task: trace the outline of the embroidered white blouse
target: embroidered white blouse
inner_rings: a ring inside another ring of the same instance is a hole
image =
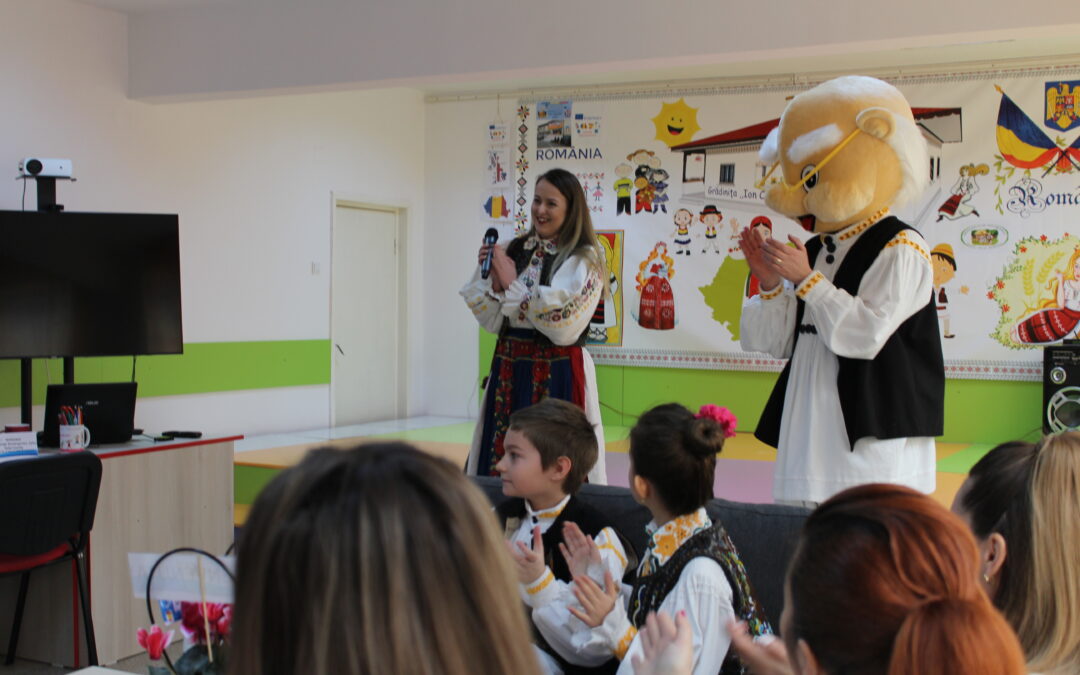
[[[685,611],[692,627],[693,641],[693,675],[714,675],[719,671],[731,644],[726,624],[734,618],[733,591],[719,564],[710,558],[698,557],[687,563],[674,587],[661,603],[659,610],[673,617],[680,611]],[[642,648],[636,629],[628,617],[627,610],[631,588],[624,584],[622,588],[622,601],[606,617],[600,626],[575,635],[575,642],[602,645],[621,660],[617,675],[633,675],[632,659]],[[703,506],[693,513],[678,517],[659,527],[650,522],[650,545],[639,567],[639,574],[653,567],[661,567],[668,562],[682,544],[695,534],[713,525],[705,510]]]
[[[557,255],[557,248],[554,242],[542,240],[534,236],[525,241],[525,249],[533,252],[528,265],[504,292],[495,292],[492,287],[492,278],[481,279],[479,265],[472,278],[460,292],[479,323],[489,332],[498,333],[505,318],[513,328],[535,328],[557,345],[572,345],[586,329],[603,292],[603,284],[599,272],[583,254],[571,254],[552,276],[549,285],[541,285],[539,279],[544,257]]]
[[[773,493],[776,500],[821,502],[848,487],[871,482],[899,483],[929,494],[935,487],[935,441],[931,436],[880,440],[872,437],[858,439],[853,450],[848,440],[837,389],[838,356],[872,360],[899,326],[931,300],[933,277],[926,241],[914,230],[903,230],[887,243],[865,274],[855,297],[833,285],[832,280],[857,238],[877,221],[859,223],[828,236],[836,249],[830,254],[824,246],[815,261],[814,272],[795,288],[788,281],[749,300],[742,310],[740,339],[743,350],[765,352],[777,358],[791,358],[791,369],[783,408]],[[802,333],[793,349],[798,297],[806,303],[802,323],[814,325],[817,333]]]
[[[569,612],[568,605],[579,606],[572,592],[572,584],[556,579],[550,567],[545,567],[543,574],[530,584],[520,584],[522,598],[531,609],[532,620],[545,639],[564,659],[575,665],[593,667],[601,665],[612,657],[612,651],[599,644],[575,644],[573,640],[575,633],[588,630],[587,626]],[[593,538],[600,551],[601,562],[590,564],[587,574],[603,588],[605,572],[610,572],[614,579],[621,580],[627,564],[625,550],[613,529],[609,527],[602,530]],[[542,534],[547,532],[566,506],[571,497],[567,496],[556,507],[536,512],[525,499],[526,515],[508,539],[514,546],[520,541],[529,547],[532,543],[532,528],[539,526]],[[562,555],[557,550],[553,555]]]

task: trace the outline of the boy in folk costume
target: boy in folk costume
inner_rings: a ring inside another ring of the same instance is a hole
[[[722,254],[718,240],[718,226],[723,219],[723,215],[715,206],[710,204],[705,206],[699,215],[699,220],[704,224],[705,228],[704,236],[705,240],[705,245],[701,251],[705,254],[710,247],[716,254]]]
[[[778,449],[773,495],[778,501],[817,503],[850,486],[873,482],[900,483],[928,493],[935,487],[935,437],[943,432],[944,368],[936,314],[929,247],[918,233],[889,214],[889,207],[921,194],[926,182],[927,150],[908,103],[897,88],[874,78],[852,76],[830,80],[794,98],[762,148],[762,158],[781,167],[783,179],[766,193],[767,206],[800,222],[815,235],[805,243],[790,236],[791,245],[744,229],[739,241],[752,271],[760,280],[761,294],[749,300],[742,313],[741,342],[744,349],[790,359],[780,376],[758,424],[755,436]]]

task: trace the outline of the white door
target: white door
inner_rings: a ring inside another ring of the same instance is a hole
[[[399,263],[397,251],[398,215],[395,211],[344,205],[339,202],[335,208],[332,238],[331,339],[332,360],[331,387],[332,426],[341,426],[399,418],[399,404],[401,365],[399,311]]]

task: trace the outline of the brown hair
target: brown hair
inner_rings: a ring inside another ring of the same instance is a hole
[[[571,462],[571,468],[562,485],[564,494],[575,494],[598,459],[598,444],[595,430],[582,409],[570,402],[553,398],[546,398],[533,405],[514,412],[509,419],[509,428],[523,434],[537,449],[544,469],[549,469],[560,456],[566,456]]]
[[[380,443],[343,450],[324,448],[311,451],[300,464],[279,474],[257,497],[239,540],[234,636],[230,662],[232,675],[282,675],[303,672],[349,675],[450,673],[454,674],[538,673],[511,567],[488,502],[454,465],[402,443]]]
[[[992,606],[977,581],[977,546],[965,523],[928,497],[903,486],[877,484],[848,489],[825,502],[809,516],[789,570],[790,624],[783,633],[792,654],[803,639],[826,672],[853,675],[949,674],[954,675],[1024,675],[1026,671],[1020,645],[1006,621]]]
[[[697,417],[680,403],[670,403],[657,406],[645,412],[630,432],[630,454],[634,473],[649,481],[655,488],[663,504],[676,516],[692,513],[713,497],[716,456],[722,449],[725,438],[724,431],[718,422],[708,417]]]
[[[1019,554],[1028,556],[1026,585],[1027,601],[1026,611],[1015,624],[1031,670],[1046,674],[1073,673],[1080,662],[1080,566],[1077,562],[1077,553],[1080,548],[1080,432],[1070,431],[1044,438],[1036,457],[1031,482],[1031,545]]]
[[[591,218],[585,194],[580,183],[574,174],[560,168],[553,168],[538,177],[536,183],[544,180],[557,189],[567,202],[565,219],[559,231],[557,244],[558,252],[552,266],[552,274],[573,254],[580,253],[596,268],[602,280],[607,279],[603,254]],[[535,234],[535,224],[533,224],[526,236]]]
[[[1004,537],[1007,547],[1007,554],[997,575],[997,583],[992,600],[1013,627],[1017,628],[1028,613],[1028,582],[1031,564],[1029,552],[1031,547],[1031,480],[1038,446],[1022,441],[1013,441],[996,446],[973,466],[965,483],[959,501],[960,509],[969,520],[976,539],[982,541],[996,533]]]

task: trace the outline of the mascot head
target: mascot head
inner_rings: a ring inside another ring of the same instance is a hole
[[[905,98],[895,87],[878,79],[861,76],[845,76],[828,81],[795,97],[784,111],[779,126],[768,135],[761,149],[761,160],[782,170],[782,179],[767,192],[765,204],[778,212],[796,219],[812,232],[834,232],[861,221],[890,206],[899,205],[920,194],[928,182],[929,162],[926,144]]]

